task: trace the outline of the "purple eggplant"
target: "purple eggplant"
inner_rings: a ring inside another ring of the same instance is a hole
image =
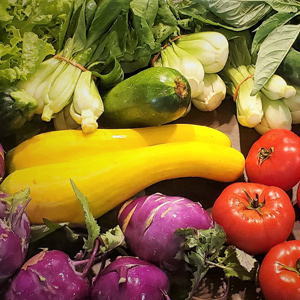
[[[143,299],[148,300],[165,300],[170,299],[167,294],[169,290],[169,283],[166,274],[156,266],[134,257],[123,256],[115,260],[97,275],[93,282],[91,294],[91,300],[139,300]]]
[[[1,182],[5,174],[5,167],[4,152],[2,145],[0,143],[0,182]]]
[[[214,226],[213,221],[209,214],[204,210],[200,203],[181,197],[168,196],[158,193],[151,195],[138,198],[132,201],[126,202],[122,207],[119,213],[118,220],[120,226],[125,236],[126,241],[132,253],[142,259],[152,263],[169,272],[175,271],[183,267],[184,262],[177,259],[175,257],[180,248],[183,238],[174,235],[176,230],[182,228],[210,229]]]
[[[26,205],[21,204],[23,200],[27,200],[29,191],[20,192],[16,197],[4,197],[8,196],[0,192],[0,198],[4,196],[0,201],[0,287],[20,268],[24,262],[27,252],[29,244],[30,232],[30,222],[24,210]]]
[[[5,300],[22,300],[26,299],[35,300],[58,300],[85,300],[89,299],[90,288],[90,284],[87,278],[80,273],[76,271],[72,261],[67,254],[58,250],[52,250],[50,251],[43,251],[34,256],[26,262],[13,280],[6,294]]]

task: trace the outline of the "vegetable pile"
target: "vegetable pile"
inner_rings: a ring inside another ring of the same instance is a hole
[[[235,284],[249,287],[256,299],[299,299],[300,258],[297,231],[300,203],[300,15],[300,3],[295,0],[250,1],[226,0],[45,0],[2,0],[0,6],[0,299],[23,299],[180,300],[203,299],[234,299]],[[233,134],[232,120],[236,121],[239,137]],[[244,288],[245,299],[249,288]]]

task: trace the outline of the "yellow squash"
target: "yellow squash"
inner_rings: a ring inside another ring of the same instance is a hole
[[[161,126],[132,129],[99,129],[90,134],[85,134],[80,130],[71,130],[53,131],[37,135],[22,143],[6,154],[6,165],[8,173],[21,169],[39,165],[55,163],[81,159],[84,156],[88,157],[96,155],[102,155],[103,152],[125,150],[166,143],[190,141],[196,141],[231,146],[231,142],[227,135],[215,129],[204,126],[185,124],[174,124]]]
[[[29,187],[32,199],[27,208],[28,217],[33,224],[42,222],[42,217],[58,222],[71,222],[80,223],[84,222],[82,209],[71,187],[70,180],[71,178],[89,201],[91,212],[97,218],[123,202],[145,188],[159,181],[182,177],[200,177],[225,182],[230,182],[239,178],[243,171],[245,162],[244,157],[240,152],[233,148],[216,144],[196,142],[182,142],[178,143],[172,143],[115,152],[111,153],[107,152],[98,156],[86,157],[80,160],[54,164],[42,165],[15,171],[6,178],[1,185],[0,189],[10,194]]]

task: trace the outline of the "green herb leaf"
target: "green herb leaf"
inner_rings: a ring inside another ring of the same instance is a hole
[[[279,12],[286,13],[295,13],[300,10],[300,5],[299,1],[295,0],[265,0],[265,2],[269,4],[273,9]]]
[[[119,226],[117,226],[109,230],[103,234],[101,234],[101,237],[105,245],[106,246],[100,246],[100,251],[101,253],[105,253],[120,246],[126,246],[124,234]]]
[[[242,280],[255,280],[256,275],[258,268],[258,264],[256,260],[250,255],[241,250],[236,248],[232,246],[230,246],[225,249],[223,257],[218,257],[217,259],[219,264],[221,264],[224,271],[227,277],[236,277]]]
[[[240,28],[250,27],[258,23],[265,15],[271,11],[271,7],[264,1],[247,1],[233,0],[229,1],[225,0],[207,0],[201,2],[206,8],[228,24],[235,27]]]
[[[62,228],[66,231],[68,238],[72,241],[74,241],[78,239],[79,235],[77,234],[69,227],[70,223],[59,223],[53,222],[47,219],[43,219],[44,223],[43,225],[35,225],[31,226],[31,234],[30,243],[36,242],[37,241],[43,238],[57,230]]]
[[[83,246],[87,251],[91,251],[93,249],[95,240],[99,236],[100,232],[100,228],[93,216],[91,212],[90,212],[88,200],[80,191],[76,186],[74,182],[70,179],[71,184],[76,196],[82,207],[84,211],[85,222],[87,227],[88,234],[88,238],[85,242],[84,246]]]
[[[251,95],[255,95],[264,85],[275,72],[282,61],[292,46],[294,42],[299,34],[300,30],[300,25],[283,25],[273,30],[263,42],[260,47],[258,54],[257,61],[255,66],[254,81],[254,86]]]
[[[259,47],[264,39],[275,29],[280,26],[285,24],[298,14],[292,13],[283,13],[279,12],[266,19],[256,30],[256,31],[252,44],[251,53],[258,51]]]

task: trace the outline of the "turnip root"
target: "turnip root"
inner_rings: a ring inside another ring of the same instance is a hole
[[[134,255],[144,260],[155,264],[168,271],[174,271],[181,267],[183,262],[175,258],[176,254],[180,249],[180,244],[184,238],[177,236],[176,238],[174,234],[177,229],[184,228],[207,229],[213,227],[213,221],[209,214],[202,208],[201,204],[182,197],[168,196],[158,193],[152,195],[139,198],[125,203],[122,207],[119,213],[118,220],[119,224],[123,231],[127,244]]]

